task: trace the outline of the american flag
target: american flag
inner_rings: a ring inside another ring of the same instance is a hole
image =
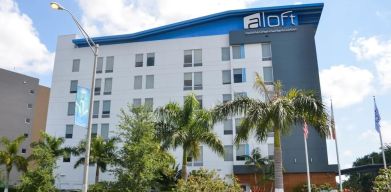
[[[308,129],[308,127],[306,121],[304,121],[304,125],[303,130],[305,139],[309,138],[308,137],[308,132],[309,134]]]
[[[380,123],[381,118],[377,107],[375,97],[374,98],[374,102],[375,112],[374,110],[375,114],[375,127],[377,132],[380,133],[380,126],[381,128]]]
[[[329,135],[330,139],[331,139],[335,140],[336,136],[335,124],[333,110],[332,100],[331,103],[331,115],[330,130],[331,128],[330,133],[330,137]]]

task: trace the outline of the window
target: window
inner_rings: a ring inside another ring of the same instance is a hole
[[[263,43],[261,44],[262,48],[262,60],[265,61],[271,60],[272,58],[271,43]]]
[[[80,64],[80,59],[73,59],[72,68],[72,72],[79,72]]]
[[[92,138],[96,138],[97,137],[98,129],[98,125],[96,124],[92,124],[91,135]]]
[[[22,154],[25,154],[26,153],[26,149],[24,148],[22,148],[21,151]]]
[[[184,67],[191,67],[192,65],[192,50],[185,50],[184,53]]]
[[[202,95],[197,95],[196,98],[199,104],[200,108],[204,107],[203,106],[203,104]]]
[[[28,109],[32,109],[33,104],[32,106],[32,104],[28,104],[27,107]]]
[[[233,145],[225,145],[224,148],[224,161],[233,161]]]
[[[244,45],[234,45],[236,46],[232,46],[232,49],[233,59],[241,59],[245,58],[245,56]]]
[[[221,49],[222,59],[221,57],[222,61],[229,61],[230,59],[230,48],[228,47],[222,47]]]
[[[263,67],[263,76],[265,84],[270,85],[272,85],[274,80],[273,77],[273,71],[272,67]]]
[[[202,90],[202,72],[195,72],[194,75],[194,90]]]
[[[270,159],[274,159],[274,144],[272,143],[273,144],[268,144],[268,158]]]
[[[95,82],[94,95],[100,95],[101,87],[101,81],[103,81],[99,78],[98,78],[94,80],[96,81]]]
[[[142,67],[143,65],[143,54],[136,54],[135,57],[135,67]]]
[[[103,67],[103,57],[98,57],[97,61],[96,72],[97,73],[102,73]]]
[[[134,98],[133,101],[133,107],[140,107],[141,105],[141,98]]]
[[[114,62],[114,56],[110,56],[106,57],[106,68],[105,73],[111,73],[113,72]]]
[[[236,68],[238,69],[233,69],[234,84],[235,83],[239,83],[246,82],[246,72],[245,68]]]
[[[145,98],[145,103],[144,104],[146,108],[150,111],[153,111],[153,98]]]
[[[192,90],[193,88],[193,73],[184,73],[184,90]],[[194,72],[194,90],[202,90],[202,72]]]
[[[238,161],[242,161],[246,160],[246,155],[249,155],[249,145],[247,144],[240,144],[237,149],[236,154],[236,160]]]
[[[141,89],[142,87],[142,77],[140,74],[139,76],[135,76],[134,79],[134,89]]]
[[[111,95],[112,89],[112,78],[105,78],[104,87],[104,93],[102,94],[107,95]]]
[[[66,139],[71,138],[73,137],[73,125],[66,125],[65,138],[68,138]]]
[[[102,118],[106,118],[110,117],[110,113],[111,101],[109,100],[104,100],[103,102],[102,117]]]
[[[231,135],[233,134],[232,119],[228,119],[223,122],[224,130],[224,135]]]
[[[76,93],[77,91],[78,80],[71,80],[70,85],[70,93]]]
[[[102,138],[106,140],[109,139],[109,124],[101,124],[101,134]]]
[[[35,91],[31,89],[32,90],[29,90],[30,95],[31,94],[34,94],[35,92]]]
[[[24,137],[27,138],[28,138],[28,133],[24,133]]]
[[[200,146],[200,152],[198,158],[194,158],[194,160],[193,165],[196,166],[203,166],[203,146]]]
[[[99,106],[100,102],[98,101],[94,101],[93,106],[93,118],[98,118],[99,116]]]
[[[223,70],[222,73],[222,80],[223,84],[231,84],[231,70]]]
[[[184,90],[192,90],[192,73],[184,73]]]
[[[235,129],[236,133],[237,133],[240,127],[240,126],[242,119],[243,118],[235,118]]]
[[[25,118],[25,123],[31,123],[31,119],[29,118]]]
[[[236,99],[242,97],[246,97],[247,95],[247,93],[245,92],[235,92],[234,95],[234,99]]]
[[[63,162],[70,162],[70,157],[63,157]]]
[[[147,66],[154,66],[155,64],[155,53],[147,53]]]
[[[195,50],[194,51],[194,66],[202,66],[202,49],[197,49]]]
[[[232,100],[232,94],[223,94],[223,103],[225,103]]]
[[[75,113],[75,102],[68,102],[68,108],[67,115],[69,116],[73,116]]]
[[[154,75],[146,75],[146,89],[153,89],[154,87]]]

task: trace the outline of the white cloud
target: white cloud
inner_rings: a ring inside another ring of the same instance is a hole
[[[350,44],[350,50],[356,55],[357,59],[362,60],[366,60],[373,61],[376,67],[380,82],[384,90],[390,89],[391,87],[391,39],[382,41],[379,37],[375,36],[369,37],[357,37],[357,33],[355,33],[352,40]]]
[[[343,153],[343,155],[348,157],[352,157],[353,154],[351,150],[345,150]]]
[[[389,121],[382,120],[380,123],[381,123],[381,131],[383,139],[383,142],[388,144],[391,145],[391,122]]]
[[[15,69],[19,72],[33,74],[43,74],[51,72],[53,66],[54,54],[49,52],[44,44],[41,43],[31,20],[28,16],[20,12],[17,3],[12,0],[0,0],[0,26],[2,26],[0,33],[0,67],[6,69],[11,70]]]
[[[378,137],[378,133],[375,130],[375,128],[371,129],[369,129],[365,131],[360,134],[360,139],[365,141],[372,140],[377,140],[379,136]]]
[[[170,23],[218,12],[233,9],[245,8],[256,0],[200,0],[196,1],[176,0],[152,0],[148,1],[138,0],[96,0],[92,1],[88,0],[78,0],[80,7],[82,10],[82,22],[88,32],[97,35],[107,35],[127,33],[148,29]]]
[[[373,76],[370,71],[352,66],[336,65],[338,66],[332,66],[331,68],[322,70],[320,73],[320,78],[323,96],[328,99],[332,97],[334,106],[338,108],[346,107],[360,102],[366,97],[371,94],[373,90],[372,86]]]

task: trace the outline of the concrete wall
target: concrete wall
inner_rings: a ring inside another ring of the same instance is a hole
[[[36,107],[34,109],[34,122],[32,128],[32,142],[38,141],[39,140],[41,135],[39,134],[43,131],[45,131],[46,125],[47,116],[49,100],[50,90],[50,88],[42,86],[39,85],[38,87],[36,100],[35,103]]]

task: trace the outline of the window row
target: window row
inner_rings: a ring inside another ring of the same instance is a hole
[[[153,98],[145,98],[144,101],[144,107],[145,105],[148,109],[152,111],[153,109]],[[133,107],[138,107],[142,105],[142,99],[140,98],[134,98],[133,101]]]
[[[113,79],[111,78],[105,78],[104,80],[103,95],[111,95],[112,91],[112,87]],[[95,78],[95,82],[94,95],[100,95],[101,93],[102,80],[101,78],[97,78],[96,80]]]
[[[104,139],[108,139],[109,137],[109,124],[107,123],[102,123],[100,127],[100,128],[101,137]],[[66,139],[70,139],[73,138],[74,125],[73,124],[69,124],[67,125],[66,126],[65,133],[65,137]],[[91,135],[92,138],[97,137],[98,133],[98,124],[92,124]]]
[[[141,75],[136,75],[138,76],[134,76],[134,89],[137,90],[142,89],[143,85],[143,76]],[[154,75],[146,75],[145,78],[145,89],[153,89],[154,87]]]
[[[111,101],[109,100],[103,100],[102,103],[102,113],[101,117],[104,118],[109,118],[110,116]],[[93,106],[93,118],[98,118],[99,116],[100,101],[94,101]],[[70,116],[74,116],[75,114],[75,102],[68,102],[68,106],[67,115]]]
[[[228,61],[232,59],[241,59],[245,58],[245,52],[244,45],[235,45],[228,47],[221,47],[221,61]],[[202,66],[202,49],[191,49],[187,50],[184,50],[184,67],[193,67]],[[145,62],[147,67],[151,66],[155,66],[155,53],[139,53],[135,55],[135,67],[143,67]],[[267,61],[272,59],[271,43],[261,43],[262,55],[262,60]],[[106,56],[106,64],[105,73],[112,73],[114,68],[114,56]],[[96,69],[96,73],[103,73],[104,57],[98,57]],[[74,59],[72,66],[72,72],[79,72],[80,66],[80,59]],[[232,58],[230,57],[232,52]]]
[[[240,144],[236,149],[236,153],[235,157],[236,161],[245,161],[247,156],[249,156],[250,155],[249,150],[249,145],[247,144]],[[187,158],[187,165],[190,166],[203,166],[203,146],[200,146],[200,153],[198,157],[196,158],[195,158],[190,155]],[[225,145],[224,148],[224,161],[233,161],[234,159],[233,145]]]
[[[155,53],[149,53],[145,54],[146,56],[146,65],[147,67],[152,66],[156,65],[155,64]],[[143,67],[144,63],[144,54],[142,53],[140,53],[135,55],[135,67]]]

